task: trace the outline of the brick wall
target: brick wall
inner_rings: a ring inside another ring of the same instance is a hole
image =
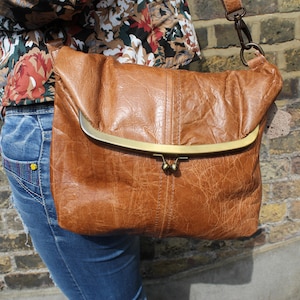
[[[279,244],[300,235],[300,118],[300,0],[282,0],[272,1],[264,0],[243,0],[243,4],[247,9],[247,14],[244,20],[250,29],[253,40],[262,46],[269,61],[275,63],[281,71],[284,81],[284,87],[276,103],[279,114],[277,129],[277,135],[265,134],[261,150],[261,165],[263,184],[263,203],[260,216],[261,228],[252,238],[227,241],[208,241],[178,238],[172,239],[157,240],[144,238],[142,250],[143,257],[142,268],[146,278],[156,278],[169,275],[196,267],[201,268],[206,268],[210,265],[240,256],[251,254],[256,248],[272,248],[274,244]],[[220,0],[190,0],[189,2],[199,41],[202,48],[203,60],[199,63],[194,63],[190,69],[205,72],[214,72],[232,69],[241,69],[245,68],[240,60],[239,41],[233,24],[224,17],[224,11]]]
[[[148,238],[142,238],[142,271],[145,278],[159,278],[196,267],[206,267],[214,263],[221,262],[227,258],[233,258],[251,253],[255,249],[281,243],[300,235],[300,99],[300,0],[242,0],[248,12],[245,21],[251,30],[253,41],[261,43],[268,59],[277,64],[281,71],[284,79],[284,87],[277,101],[278,110],[285,113],[291,118],[289,122],[279,120],[283,133],[278,137],[272,137],[265,135],[261,151],[261,165],[263,181],[263,205],[261,211],[261,230],[252,238],[227,241],[211,241],[177,238],[159,240]],[[30,240],[23,231],[22,225],[16,213],[9,203],[9,197],[10,193],[7,182],[2,170],[0,170],[0,289],[16,289],[52,286],[47,270],[31,246]],[[203,60],[199,63],[194,63],[191,68],[198,71],[209,72],[244,68],[240,61],[237,36],[232,23],[227,21],[224,17],[224,12],[220,0],[190,0],[190,5],[199,40],[202,48]]]

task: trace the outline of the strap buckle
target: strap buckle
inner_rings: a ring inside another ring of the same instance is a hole
[[[263,55],[265,54],[261,46],[260,45],[253,42],[251,34],[249,29],[245,22],[243,21],[242,17],[241,17],[234,19],[235,23],[235,28],[237,32],[241,47],[240,56],[242,63],[246,66],[248,66],[247,61],[244,54],[245,50],[249,50],[253,48],[257,50]]]
[[[249,50],[253,48],[257,50],[263,55],[265,55],[264,51],[260,45],[253,42],[251,34],[249,29],[245,22],[244,23],[243,17],[245,16],[246,12],[245,8],[242,8],[238,10],[230,13],[226,13],[226,18],[230,21],[234,21],[235,23],[235,28],[237,32],[241,47],[240,56],[242,63],[246,66],[248,66],[247,60],[245,58],[245,50]]]

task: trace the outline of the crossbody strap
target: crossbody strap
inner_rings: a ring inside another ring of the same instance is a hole
[[[246,66],[248,65],[244,55],[245,50],[249,50],[253,48],[260,52],[264,56],[264,52],[260,45],[253,42],[251,34],[249,29],[243,20],[246,13],[246,11],[242,4],[242,0],[222,0],[222,2],[226,12],[226,18],[230,21],[234,21],[235,25],[235,28],[237,32],[241,47],[240,55],[242,63]]]

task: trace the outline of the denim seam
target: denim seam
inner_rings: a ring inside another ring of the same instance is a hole
[[[7,169],[5,169],[7,173],[10,173],[20,185],[27,193],[35,198],[36,198],[37,202],[44,206],[44,204],[42,200],[42,197],[28,188],[27,187],[27,186],[23,184],[23,180],[21,180],[19,176],[13,172]]]
[[[18,172],[9,167],[11,162],[14,164],[15,164],[15,160],[7,157],[2,153],[1,152],[2,160],[2,165],[5,170],[10,172],[10,173],[15,175],[20,178],[22,178],[23,181],[29,184],[37,186],[35,183],[24,178],[25,177],[20,175],[22,174],[18,174]],[[35,160],[28,160],[30,161],[25,161],[19,162],[17,163],[30,165],[32,164],[35,164],[39,161]]]
[[[74,284],[74,287],[76,287],[78,291],[81,295],[83,299],[83,300],[87,300],[82,291],[78,283],[74,277],[70,269],[68,264],[65,259],[63,253],[60,248],[58,243],[57,242],[57,238],[53,229],[51,220],[49,216],[48,208],[46,203],[44,194],[43,189],[41,174],[41,171],[39,171],[39,176],[40,190],[42,198],[44,210],[47,217],[47,222],[50,230],[54,239],[57,250],[61,257],[62,261],[63,261],[68,272]],[[42,133],[42,140],[40,153],[39,162],[41,161],[44,156],[45,151],[44,146],[46,140],[42,122],[38,115],[37,116],[37,120],[40,127],[40,129]]]

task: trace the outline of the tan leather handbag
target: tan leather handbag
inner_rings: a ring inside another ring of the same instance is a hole
[[[262,190],[259,160],[259,151],[267,111],[281,89],[282,79],[276,67],[272,65],[260,54],[248,63],[250,69],[217,73],[202,73],[183,70],[174,70],[119,63],[112,58],[97,54],[86,54],[64,47],[53,52],[56,76],[56,91],[51,158],[51,185],[57,211],[59,224],[64,228],[80,234],[138,234],[158,237],[185,236],[209,239],[225,239],[252,235],[257,229]],[[241,1],[225,1],[225,6],[230,15],[236,11],[244,11],[237,4]],[[242,48],[242,58],[244,49],[261,48],[250,40]]]

